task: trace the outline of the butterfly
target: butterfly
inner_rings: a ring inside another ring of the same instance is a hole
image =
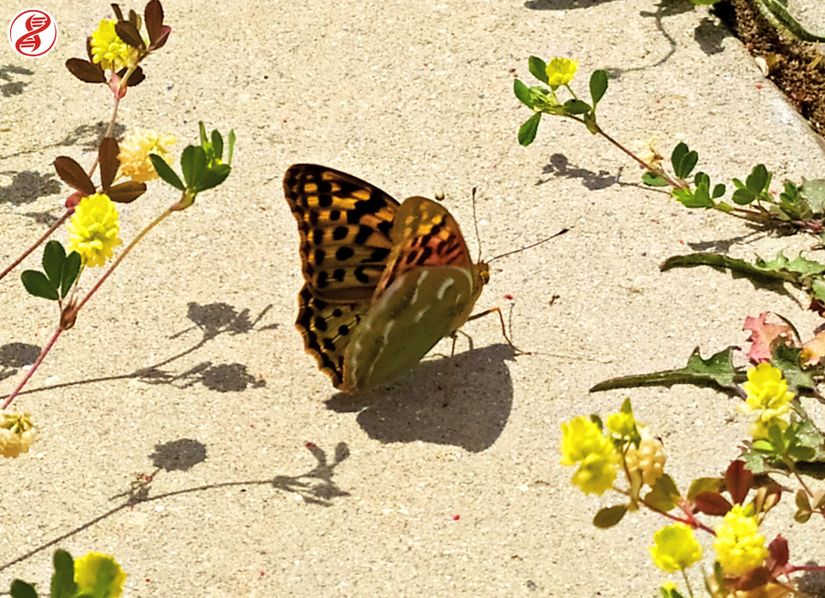
[[[295,164],[286,171],[283,181],[285,197],[298,224],[304,285],[299,294],[299,311],[295,326],[302,334],[306,351],[315,357],[319,368],[330,377],[334,386],[345,392],[358,392],[388,383],[412,368],[442,338],[453,335],[468,319],[484,285],[489,281],[489,266],[483,262],[473,263],[456,219],[438,202],[421,197],[409,197],[401,204],[379,188],[344,172],[313,164]]]

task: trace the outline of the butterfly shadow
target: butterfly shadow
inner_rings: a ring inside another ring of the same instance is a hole
[[[340,413],[357,412],[357,422],[370,437],[385,443],[422,441],[430,443],[459,446],[470,452],[479,452],[491,447],[504,429],[512,407],[513,390],[512,381],[506,362],[514,359],[514,351],[510,346],[501,343],[459,354],[451,358],[437,358],[423,362],[405,378],[387,387],[355,395],[337,394],[326,403],[327,408]]]

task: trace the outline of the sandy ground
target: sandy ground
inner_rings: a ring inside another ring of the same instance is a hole
[[[643,0],[539,1],[380,0],[214,3],[173,0],[165,8],[174,33],[166,49],[146,63],[148,79],[123,102],[120,124],[169,130],[183,140],[193,138],[199,118],[238,135],[236,164],[228,183],[167,223],[131,256],[58,345],[18,405],[33,412],[43,433],[25,458],[0,462],[0,588],[17,576],[46,583],[52,548],[35,552],[52,541],[78,555],[92,549],[114,553],[129,574],[128,596],[527,596],[652,596],[666,576],[652,566],[646,549],[661,520],[641,513],[604,532],[589,524],[601,501],[584,497],[567,482],[572,472],[558,464],[559,422],[579,414],[615,410],[625,395],[666,444],[669,471],[683,487],[695,476],[717,474],[735,455],[748,424],[735,417],[736,402],[716,392],[687,386],[589,395],[590,386],[606,377],[680,366],[697,344],[707,352],[742,342],[744,316],[773,309],[808,331],[817,321],[793,301],[711,270],[657,271],[664,257],[694,249],[727,249],[738,257],[806,247],[811,241],[752,236],[736,221],[686,209],[636,184],[638,171],[607,143],[567,123],[546,120],[533,147],[518,147],[515,130],[528,115],[511,93],[513,74],[528,80],[527,56],[574,55],[585,72],[601,66],[615,75],[599,116],[611,133],[637,147],[654,135],[666,151],[683,138],[700,152],[701,165],[714,179],[745,175],[754,163],[766,162],[780,179],[822,176],[825,162],[818,142],[742,49],[707,13]],[[474,248],[470,188],[479,187],[479,227],[485,257],[512,250],[566,226],[574,230],[551,243],[495,263],[478,308],[506,305],[504,294],[515,295],[514,334],[518,344],[542,354],[513,358],[493,318],[468,324],[476,349],[447,360],[433,357],[394,385],[356,401],[338,395],[306,354],[293,324],[301,279],[295,224],[281,193],[281,173],[298,160],[326,164],[365,178],[399,198],[442,191]],[[109,116],[107,91],[77,82],[62,67],[109,8],[106,2],[42,2],[59,21],[61,36],[56,52],[36,62],[16,57],[6,45],[0,56],[0,262],[6,262],[44,229],[66,195],[50,164],[61,153],[90,164],[96,124]],[[0,353],[4,394],[47,338],[55,316],[52,305],[28,297],[15,276],[0,283]],[[794,562],[825,561],[821,522],[788,526],[792,505],[788,498],[766,529],[789,537]],[[127,239],[171,201],[173,194],[158,185],[122,215]],[[123,508],[123,497],[136,473],[158,468],[146,502]],[[3,0],[1,23],[29,3]]]

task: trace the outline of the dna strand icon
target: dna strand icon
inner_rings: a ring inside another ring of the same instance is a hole
[[[22,54],[31,55],[41,46],[41,39],[39,34],[48,29],[51,24],[51,18],[46,14],[38,11],[32,13],[25,22],[25,27],[27,32],[18,38],[15,43],[16,50]]]

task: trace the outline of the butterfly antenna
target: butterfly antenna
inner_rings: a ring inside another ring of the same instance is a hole
[[[472,204],[474,225],[475,231],[478,247],[478,257],[476,262],[480,262],[481,260],[482,249],[481,244],[481,238],[479,232],[478,222],[477,215],[477,207],[476,196],[477,188],[473,186],[472,191]]]
[[[495,260],[517,253],[525,251],[545,243],[557,237],[569,232],[570,228],[564,228],[550,236],[523,247],[498,255],[486,260],[488,264]]]

